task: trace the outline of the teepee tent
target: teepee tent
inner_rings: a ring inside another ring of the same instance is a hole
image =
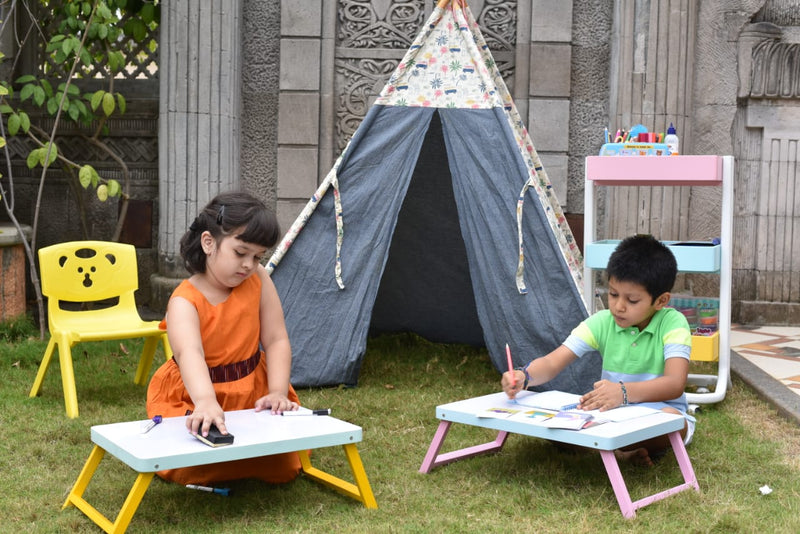
[[[441,0],[335,164],[276,249],[267,266],[282,299],[293,353],[292,383],[299,387],[343,384],[355,385],[370,332],[413,331],[432,341],[485,345],[497,370],[507,369],[505,345],[510,345],[516,366],[553,350],[587,314],[582,297],[581,257],[542,165],[473,16],[463,0]],[[579,360],[546,386],[576,392],[587,391],[600,372],[596,353]]]

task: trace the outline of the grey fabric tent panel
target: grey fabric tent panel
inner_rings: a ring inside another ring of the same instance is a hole
[[[401,108],[373,106],[351,140],[338,171],[343,212],[344,234],[341,254],[344,289],[339,289],[334,278],[336,239],[333,193],[330,189],[271,276],[282,301],[293,352],[292,383],[299,387],[343,384],[355,385],[365,348],[371,313],[391,241],[393,231],[433,110],[424,108]]]
[[[490,110],[440,109],[462,234],[465,242],[476,303],[487,349],[498,370],[506,370],[505,343],[511,347],[515,365],[522,365],[555,349],[576,325],[588,315],[534,189],[530,188],[524,198],[522,229],[524,238],[526,294],[520,294],[516,288],[515,277],[518,260],[518,240],[516,210],[518,196],[527,178],[528,171],[502,109],[496,108]],[[600,375],[600,355],[593,353],[577,361],[552,381],[536,389],[556,389],[579,393],[588,391]]]
[[[434,109],[373,106],[351,142],[338,173],[345,223],[342,251],[344,290],[338,289],[333,276],[336,232],[332,195],[329,191],[272,275],[283,303],[294,354],[292,381],[298,387],[356,383],[374,306],[396,223],[412,174],[415,181],[427,179],[422,171],[413,173]],[[517,262],[516,200],[528,174],[502,110],[439,109],[461,232],[465,249],[450,260],[467,257],[474,301],[486,345],[497,369],[505,369],[504,343],[511,345],[518,365],[555,348],[586,313],[533,188],[527,193],[524,218],[527,295],[517,293],[514,276]],[[599,358],[594,355],[578,361],[548,386],[575,392],[587,391],[599,375]],[[459,298],[449,302],[417,302],[421,309],[447,317],[448,311],[459,312]],[[443,332],[449,341],[474,342],[475,332],[472,328],[463,340],[453,339],[455,332]],[[404,251],[393,249],[393,261],[402,261]],[[452,210],[437,210],[434,198],[432,210],[452,218]]]

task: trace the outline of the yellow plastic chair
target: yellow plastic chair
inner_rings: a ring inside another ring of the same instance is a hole
[[[133,293],[138,289],[138,271],[135,249],[133,245],[96,241],[77,241],[53,245],[39,250],[42,292],[48,299],[48,316],[50,339],[29,396],[38,396],[46,370],[57,345],[58,349],[67,417],[76,418],[79,414],[71,351],[71,347],[80,342],[123,339],[146,338],[134,381],[138,385],[146,384],[158,342],[162,341],[167,359],[172,356],[165,331],[160,329],[158,321],[142,321],[136,307]]]

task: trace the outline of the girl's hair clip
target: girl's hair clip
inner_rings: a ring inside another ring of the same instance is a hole
[[[223,222],[224,213],[225,207],[223,204],[219,209],[216,220],[217,225],[222,226]]]

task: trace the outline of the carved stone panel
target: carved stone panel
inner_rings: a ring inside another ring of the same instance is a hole
[[[334,89],[331,94],[337,95],[335,114],[335,147],[337,154],[342,151],[410,45],[434,7],[434,0],[339,0],[337,16]],[[480,25],[481,30],[507,84],[513,87],[514,59],[517,25],[517,2],[500,0],[473,1],[468,4]]]

